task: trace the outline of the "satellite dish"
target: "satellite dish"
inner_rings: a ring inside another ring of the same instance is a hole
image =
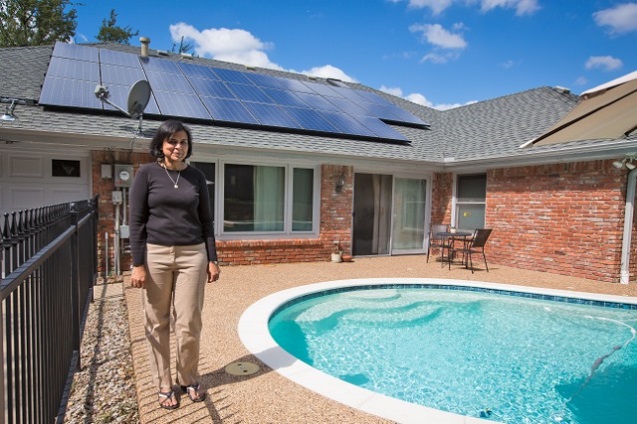
[[[127,108],[128,114],[133,120],[141,117],[145,108],[149,102],[151,91],[150,84],[145,80],[139,80],[132,85],[128,93]]]

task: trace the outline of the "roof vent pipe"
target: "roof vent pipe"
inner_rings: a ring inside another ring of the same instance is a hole
[[[144,58],[148,58],[149,54],[149,45],[151,40],[149,38],[145,37],[140,37],[141,49],[141,57]]]

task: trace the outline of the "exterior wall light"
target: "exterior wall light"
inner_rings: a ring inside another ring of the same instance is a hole
[[[618,169],[627,169],[632,171],[633,170],[637,167],[637,153],[626,154],[625,156],[622,160],[613,162],[613,166],[617,168]]]

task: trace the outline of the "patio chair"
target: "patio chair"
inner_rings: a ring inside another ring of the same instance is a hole
[[[485,263],[486,271],[489,272],[486,255],[484,249],[492,231],[492,229],[476,229],[471,239],[461,247],[459,246],[451,245],[449,255],[450,259],[457,253],[462,253],[465,267],[470,267],[473,274],[474,270],[472,259],[472,253],[482,253],[483,258]],[[451,260],[449,260],[449,270],[451,266]]]
[[[440,249],[441,253],[441,263],[444,263],[444,253],[448,246],[448,237],[439,235],[438,233],[445,232],[449,231],[449,226],[446,224],[434,224],[430,226],[429,239],[427,253],[427,258],[426,260],[428,264],[430,253],[432,248],[436,248]]]

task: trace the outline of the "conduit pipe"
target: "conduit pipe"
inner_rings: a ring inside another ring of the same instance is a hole
[[[633,226],[634,206],[635,194],[637,182],[637,169],[633,169],[628,175],[626,195],[626,204],[625,209],[624,228],[622,242],[620,277],[620,284],[629,284],[630,274],[629,268],[630,260],[631,239]]]

